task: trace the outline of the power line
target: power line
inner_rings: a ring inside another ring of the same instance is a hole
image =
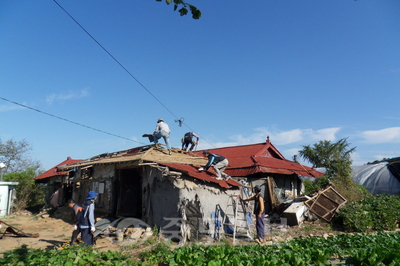
[[[77,24],[96,44],[97,44],[122,68],[130,77],[131,77],[144,89],[158,102],[171,114],[179,121],[181,121],[180,126],[183,124],[187,127],[190,131],[195,132],[194,130],[190,128],[187,124],[183,123],[183,122],[182,118],[180,119],[164,104],[145,86],[125,67],[98,41],[79,23],[76,19],[55,0],[52,0]],[[204,138],[204,140],[212,146],[215,147],[215,146],[206,140]]]
[[[92,127],[76,122],[57,116],[40,110],[12,101],[2,97],[0,97],[0,99],[23,107],[49,116],[74,124],[93,130],[106,134],[116,137],[131,141],[142,144],[146,145],[145,143],[133,140],[129,138],[124,137],[116,134],[111,133],[98,129]]]
[[[93,41],[94,41],[115,61],[119,66],[127,72],[129,76],[130,76],[144,89],[157,101],[170,113],[176,118],[179,118],[165,105],[148,89],[126,68],[99,42],[70,14],[55,0],[53,0],[75,23],[76,23]]]

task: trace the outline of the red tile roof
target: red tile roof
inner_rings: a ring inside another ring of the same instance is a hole
[[[211,153],[217,153],[227,158],[229,162],[229,167],[224,171],[231,176],[247,176],[258,173],[270,173],[290,175],[295,174],[304,176],[319,177],[323,176],[324,174],[310,167],[291,161],[285,159],[284,157],[268,139],[265,143],[261,143],[248,145],[211,149],[208,151]],[[196,154],[201,154],[203,151],[197,151]]]
[[[45,179],[55,176],[68,175],[68,172],[66,171],[61,171],[57,172],[57,167],[63,165],[67,165],[79,162],[80,160],[76,160],[70,158],[72,157],[67,157],[67,160],[64,161],[60,163],[54,167],[48,170],[42,174],[34,178],[35,180],[39,180],[43,181]]]
[[[211,167],[208,171],[200,171],[195,167],[191,165],[184,164],[170,163],[159,163],[160,165],[167,166],[172,169],[178,170],[196,179],[203,180],[203,181],[216,183],[225,188],[229,188],[232,186],[241,186],[243,185],[231,179],[227,181],[223,180],[219,180],[215,179],[216,175],[214,171],[211,171]]]

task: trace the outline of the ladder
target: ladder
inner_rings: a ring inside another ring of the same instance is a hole
[[[231,195],[228,199],[227,205],[225,211],[222,226],[223,224],[223,233],[225,228],[225,234],[233,236],[233,244],[235,244],[237,234],[237,230],[241,228],[245,228],[246,232],[243,236],[247,236],[250,240],[254,240],[250,233],[250,229],[247,218],[246,208],[243,201],[241,200],[239,196],[235,195]]]

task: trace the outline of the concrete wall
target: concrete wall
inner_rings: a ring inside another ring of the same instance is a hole
[[[190,236],[207,234],[213,236],[215,232],[215,214],[220,215],[219,219],[222,223],[226,210],[229,215],[233,214],[233,208],[227,206],[230,195],[240,195],[240,189],[236,187],[225,189],[214,183],[194,179],[183,174],[179,176],[163,176],[163,168],[155,165],[151,166],[125,165],[106,165],[94,166],[92,178],[80,179],[80,170],[76,174],[74,180],[80,182],[80,188],[74,188],[75,199],[79,197],[81,203],[86,197],[88,191],[94,190],[100,193],[95,210],[111,216],[117,208],[119,180],[119,168],[124,169],[137,168],[141,176],[141,193],[136,197],[141,197],[142,209],[142,220],[151,226],[156,226],[164,231],[179,232],[183,220],[190,228]],[[274,176],[275,182],[286,196],[298,195],[300,184],[297,176]],[[247,178],[254,185],[261,185],[263,189],[262,194],[265,195],[265,180],[261,178]],[[252,203],[248,203],[246,211],[252,213]]]
[[[239,188],[228,189],[224,189],[213,183],[205,183],[202,181],[194,181],[193,178],[182,175],[181,177],[163,176],[161,171],[153,167],[145,167],[143,171],[143,181],[142,185],[143,191],[143,209],[144,211],[143,220],[151,226],[155,225],[163,230],[164,234],[175,234],[180,233],[180,226],[185,219],[190,228],[192,238],[199,234],[206,234],[213,235],[215,226],[215,220],[211,214],[217,212],[218,208],[221,210],[221,221],[222,221],[230,195],[239,195]]]

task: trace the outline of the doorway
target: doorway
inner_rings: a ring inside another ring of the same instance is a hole
[[[118,215],[126,217],[132,217],[140,219],[142,218],[142,203],[141,182],[142,178],[140,173],[138,169],[120,169],[120,184],[117,214]]]

